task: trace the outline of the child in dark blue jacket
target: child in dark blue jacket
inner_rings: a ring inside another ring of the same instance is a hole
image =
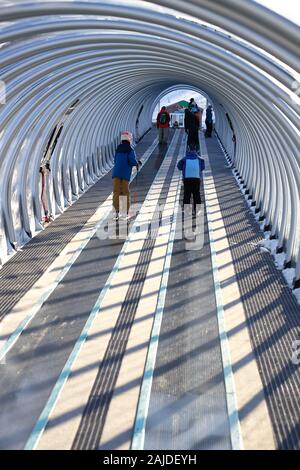
[[[125,196],[127,199],[127,215],[130,207],[130,199],[129,184],[131,177],[132,169],[135,165],[138,169],[139,166],[134,149],[131,147],[132,139],[132,134],[126,131],[121,133],[121,143],[117,148],[114,160],[114,165],[112,173],[113,183],[113,205],[116,212],[116,218],[119,218],[120,202],[120,196]]]
[[[184,196],[183,205],[190,205],[191,201],[191,197],[193,194],[193,208],[196,213],[196,206],[201,204],[200,186],[200,182],[202,177],[202,172],[205,168],[205,163],[204,159],[200,158],[197,153],[195,146],[191,144],[189,149],[187,152],[185,157],[179,161],[177,166],[179,170],[183,172],[184,190]]]

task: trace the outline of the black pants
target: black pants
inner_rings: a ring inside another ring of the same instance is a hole
[[[213,124],[212,122],[206,122],[206,131],[205,135],[206,137],[210,137],[212,136]]]
[[[191,196],[193,196],[193,204],[194,212],[196,209],[196,205],[200,205],[201,203],[200,188],[200,179],[198,178],[185,178],[184,181],[184,197],[183,204],[190,204],[191,202]]]
[[[197,151],[199,148],[199,130],[193,128],[188,130],[188,136],[187,145],[190,146],[191,144],[196,146]]]

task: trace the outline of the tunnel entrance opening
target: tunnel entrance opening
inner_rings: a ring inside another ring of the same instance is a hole
[[[202,128],[203,110],[207,107],[208,99],[204,95],[194,89],[190,89],[187,85],[187,88],[180,88],[175,91],[167,91],[167,93],[159,98],[158,102],[155,107],[152,117],[152,122],[156,123],[157,116],[162,106],[166,106],[167,110],[170,115],[170,128],[184,128],[184,113],[190,102],[191,98],[193,98],[199,107],[201,111],[200,122]]]

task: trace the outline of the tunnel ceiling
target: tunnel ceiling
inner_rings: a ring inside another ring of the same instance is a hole
[[[1,84],[6,93],[0,106],[1,119],[0,190],[1,217],[0,222],[0,257],[2,263],[41,229],[40,184],[39,169],[49,138],[56,126],[63,127],[51,159],[51,175],[49,179],[49,207],[54,216],[58,215],[103,174],[111,168],[113,154],[121,129],[131,130],[138,139],[151,125],[152,112],[159,98],[168,91],[186,87],[198,90],[208,96],[214,107],[218,134],[229,154],[233,152],[232,135],[226,115],[230,115],[237,141],[235,163],[263,216],[286,253],[288,263],[295,264],[300,278],[299,233],[299,193],[300,183],[299,160],[299,106],[300,102],[299,55],[299,26],[250,0],[171,0],[146,2],[138,1],[18,1],[2,2],[0,38]],[[76,99],[76,106],[69,108]]]

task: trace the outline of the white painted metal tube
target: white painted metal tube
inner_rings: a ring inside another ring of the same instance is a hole
[[[121,129],[125,126],[134,132],[139,109],[144,106],[139,122],[141,134],[151,125],[151,114],[158,99],[167,89],[174,90],[184,86],[202,91],[214,103],[218,133],[249,189],[268,225],[286,251],[287,261],[296,264],[297,279],[300,275],[299,235],[298,230],[300,218],[299,197],[300,179],[298,150],[300,129],[299,110],[300,101],[295,84],[299,78],[299,61],[297,43],[300,28],[250,0],[230,0],[154,1],[137,5],[114,1],[42,1],[33,3],[11,1],[9,6],[2,6],[1,17],[0,42],[5,43],[0,49],[1,75],[7,86],[7,104],[0,107],[1,124],[0,163],[1,172],[0,207],[1,212],[0,229],[1,237],[0,258],[4,262],[12,246],[18,247],[40,228],[41,210],[39,204],[38,168],[50,133],[73,101],[78,98],[79,103],[67,120],[53,155],[50,188],[51,211],[57,215],[111,166],[113,153]],[[227,111],[233,123],[237,139],[235,157],[232,134],[225,115]],[[193,16],[197,22],[188,21],[184,14]],[[171,9],[159,12],[160,5]]]

